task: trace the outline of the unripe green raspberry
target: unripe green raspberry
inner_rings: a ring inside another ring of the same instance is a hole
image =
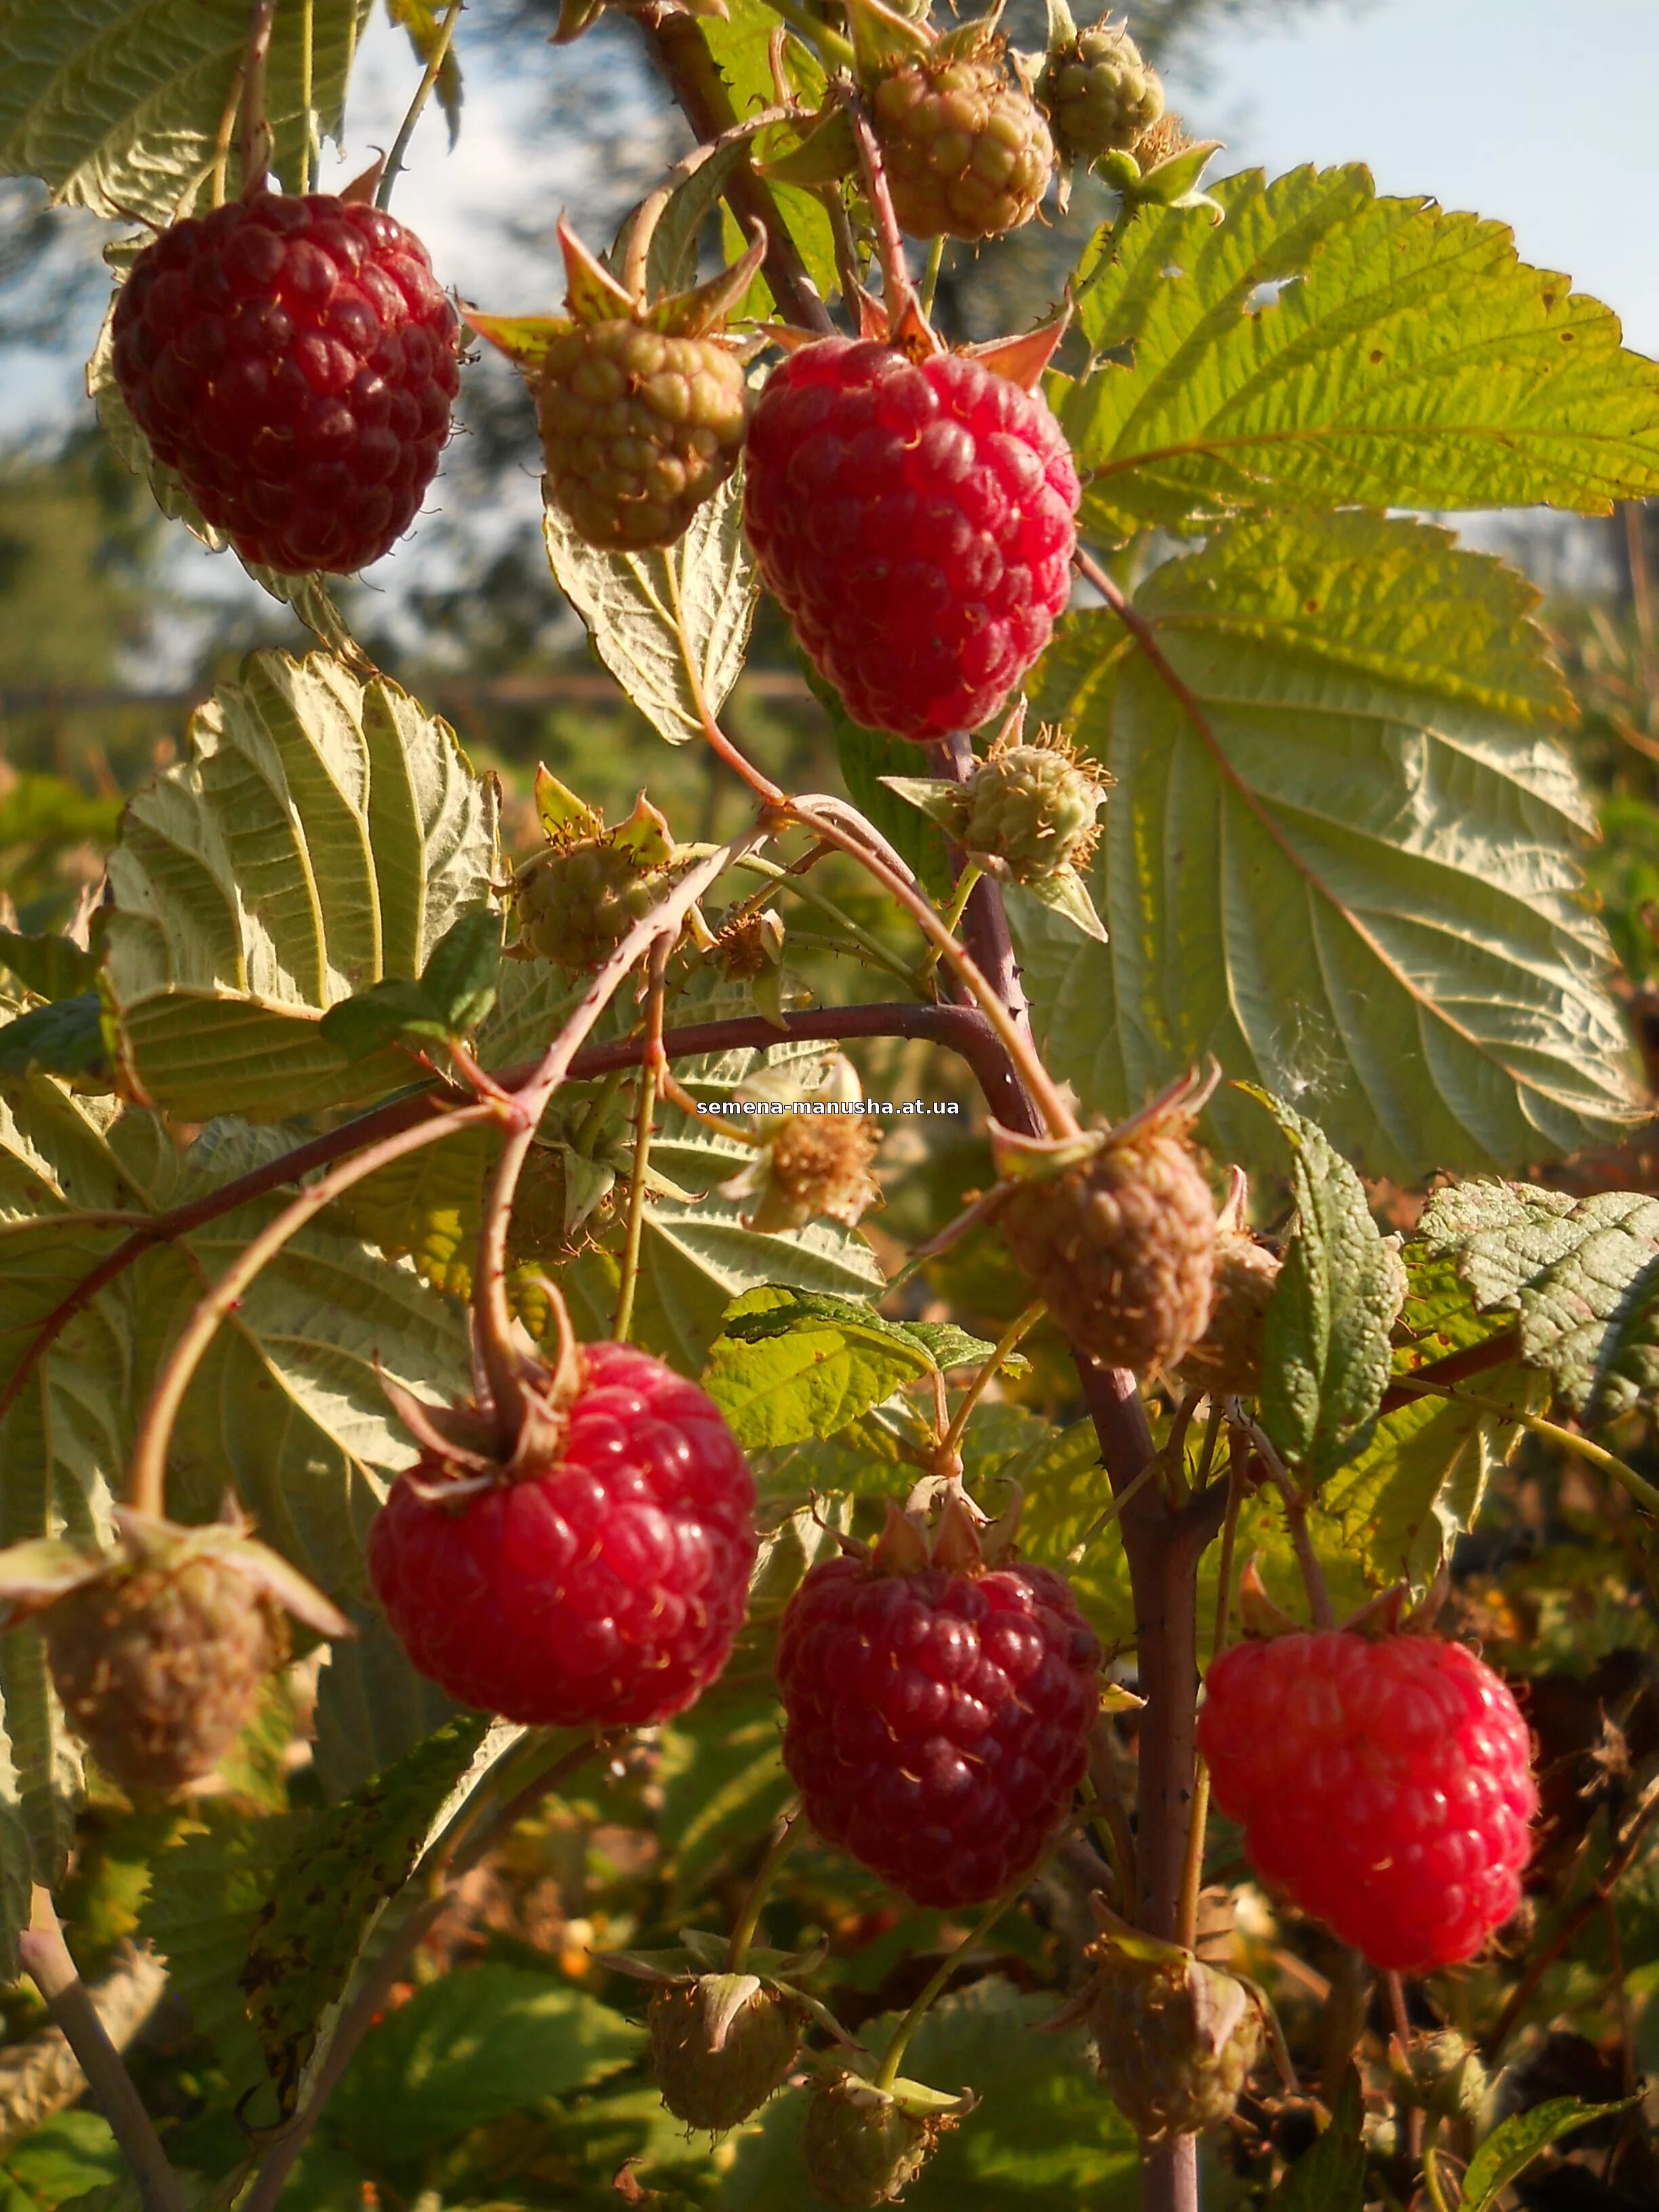
[[[263,1681],[288,1656],[287,1626],[278,1607],[227,1559],[159,1556],[139,1560],[68,1593],[46,1613],[43,1626],[54,1684],[71,1723],[112,1781],[127,1792],[171,1793],[210,1772],[250,1719]]]
[[[1246,1233],[1224,1229],[1215,1242],[1213,1288],[1209,1317],[1203,1334],[1182,1360],[1182,1376],[1189,1387],[1204,1389],[1214,1396],[1255,1395],[1259,1389],[1267,1308],[1282,1265],[1278,1256]]]
[[[660,1984],[652,2000],[647,2017],[653,2067],[666,2109],[691,2126],[719,2132],[735,2126],[759,2107],[787,2075],[799,2050],[802,2011],[798,2002],[751,1975],[714,1973]]]
[[[1164,113],[1164,96],[1158,74],[1145,61],[1126,31],[1103,19],[1051,53],[1039,82],[1038,96],[1048,112],[1056,144],[1063,155],[1086,164],[1113,150],[1128,150]]]
[[[1218,1225],[1213,1198],[1190,1145],[1188,1117],[1178,1106],[1158,1106],[1106,1137],[1060,1176],[1022,1179],[998,1216],[1014,1257],[1075,1346],[1103,1364],[1146,1372],[1177,1367],[1205,1329],[1210,1312]]]
[[[599,967],[619,945],[629,928],[655,905],[664,889],[663,871],[643,871],[632,854],[603,834],[553,844],[520,866],[514,882],[522,943],[530,951],[572,972]]]
[[[1001,40],[991,40],[972,56],[924,54],[905,61],[879,76],[870,92],[871,108],[896,216],[902,229],[918,239],[945,234],[972,241],[1012,231],[1035,216],[1053,171],[1055,154],[1048,125],[1036,100],[1009,72]]]
[[[967,785],[960,842],[976,860],[993,862],[995,872],[1020,885],[1051,877],[1059,870],[1085,860],[1097,835],[1096,817],[1105,794],[1103,785],[1077,763],[1069,747],[1051,743],[1015,745],[990,753]]]
[[[939,2121],[905,2112],[900,2102],[851,2075],[814,2087],[801,2136],[802,2160],[811,2186],[826,2203],[854,2212],[862,2212],[895,2199],[921,2169],[937,2143]]]
[[[1103,2085],[1110,2099],[1145,2139],[1196,2133],[1227,2120],[1261,2051],[1265,2034],[1260,2004],[1252,1992],[1233,1977],[1171,1947],[1158,1947],[1170,1954],[1153,1959],[1133,1956],[1109,1937],[1088,1952],[1097,1969],[1088,2015]]]
[[[580,325],[555,337],[546,350],[538,387],[538,416],[546,464],[545,493],[586,542],[604,549],[631,550],[670,544],[682,535],[696,509],[730,476],[741,450],[749,401],[742,363],[730,349],[713,337],[669,335],[624,318]]]

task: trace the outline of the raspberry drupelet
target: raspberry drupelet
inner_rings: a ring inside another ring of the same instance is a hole
[[[954,730],[975,729],[997,712],[1040,655],[1068,599],[1079,485],[1066,441],[1045,400],[965,354],[941,354],[920,362],[876,341],[829,338],[797,350],[772,375],[751,416],[746,465],[745,521],[764,580],[787,613],[805,651],[860,724],[926,744]]]
[[[122,396],[159,462],[176,470],[206,521],[226,534],[246,561],[287,571],[356,572],[386,552],[413,520],[438,465],[459,384],[459,317],[436,281],[421,241],[386,212],[327,195],[294,197],[263,191],[173,226],[138,257],[117,301],[113,324],[114,371]]]
[[[1537,1802],[1528,1727],[1506,1683],[1464,1645],[1406,1633],[1376,1639],[1335,1629],[1243,1644],[1226,1652],[1209,1670],[1198,1736],[1218,1806],[1241,1826],[1256,1870],[1383,1970],[1419,1972],[1472,1957],[1517,1908]]]

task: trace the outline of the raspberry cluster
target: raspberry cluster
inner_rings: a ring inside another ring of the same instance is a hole
[[[964,355],[942,355],[917,362],[884,344],[836,338],[811,344],[787,358],[768,382],[750,422],[745,495],[746,527],[765,581],[788,614],[803,647],[860,724],[922,742],[981,725],[999,710],[1038,657],[1067,601],[1079,486],[1067,445],[1045,401]]]
[[[1463,1645],[1408,1634],[1371,1640],[1351,1631],[1327,1631],[1243,1644],[1226,1652],[1210,1669],[1198,1736],[1218,1806],[1242,1826],[1256,1869],[1382,1969],[1416,1972],[1471,1957],[1517,1907],[1537,1800],[1527,1725],[1505,1682]]]
[[[386,213],[330,196],[288,197],[263,191],[172,227],[139,256],[117,301],[113,325],[114,371],[123,398],[159,461],[177,471],[207,523],[225,532],[245,560],[286,571],[355,572],[386,552],[412,521],[437,467],[459,383],[459,318],[435,280],[422,242]]]
[[[543,1468],[480,1485],[451,1485],[445,1468],[425,1460],[399,1479],[372,1528],[368,1560],[375,1589],[413,1664],[465,1704],[529,1723],[619,1727],[653,1723],[686,1708],[722,1668],[742,1620],[757,1545],[750,1518],[755,1491],[746,1462],[713,1401],[653,1358],[626,1344],[597,1343],[581,1347],[581,1384],[569,1404],[560,1455]]]
[[[1062,1577],[1039,1565],[1019,1565],[971,1575],[933,1565],[909,1575],[882,1571],[880,1565],[847,1556],[815,1566],[789,1603],[781,1628],[776,1666],[787,1720],[782,1754],[814,1827],[919,1904],[950,1908],[992,1899],[1039,1862],[1066,1812],[1086,1765],[1088,1737],[1098,1710],[1099,1645]]]

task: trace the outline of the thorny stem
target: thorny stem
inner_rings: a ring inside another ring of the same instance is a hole
[[[635,20],[671,91],[699,142],[718,138],[738,120],[701,27],[695,17],[665,0],[653,5],[648,1],[635,12]],[[769,187],[748,162],[741,162],[728,179],[723,195],[740,223],[746,228],[757,221],[765,227],[768,241],[764,273],[779,310],[793,325],[820,335],[832,335],[835,327],[824,302],[803,264]]]
[[[441,1886],[410,1911],[368,1970],[344,2008],[307,2104],[270,2151],[240,2212],[273,2212],[292,2172],[363,2037],[385,2008],[392,1990],[404,1977],[410,1958],[448,1905],[456,1883],[544,1796],[592,1758],[597,1747],[591,1738],[567,1751],[463,1839],[444,1869]]]
[[[1382,1978],[1389,2010],[1394,2038],[1399,2047],[1402,2071],[1409,2073],[1411,2029],[1403,1982],[1398,1971],[1388,1971]],[[1421,2157],[1425,2116],[1422,2108],[1411,2101],[1402,2086],[1396,2107],[1396,2150],[1406,2149],[1414,2160]]]
[[[187,1389],[219,1326],[265,1266],[303,1226],[343,1192],[381,1167],[460,1129],[495,1121],[501,1110],[491,1103],[458,1109],[439,1121],[420,1123],[361,1152],[307,1187],[240,1251],[193,1310],[156,1378],[139,1426],[128,1474],[127,1498],[136,1511],[156,1518],[165,1517],[166,1457],[173,1425]]]
[[[1194,1789],[1184,1860],[1176,1941],[1190,1951],[1195,1944],[1210,1790],[1209,1772],[1201,1757],[1196,1760]]]
[[[740,864],[744,869],[766,876],[781,889],[805,902],[832,921],[878,965],[898,981],[915,988],[917,979],[905,965],[837,904],[822,893],[807,878],[761,855],[750,854]]]
[[[924,316],[931,316],[933,310],[938,285],[943,269],[948,242],[945,234],[940,233],[934,240],[928,253],[921,294],[921,307]]]
[[[721,874],[768,832],[763,817],[728,844],[694,863],[652,909],[635,921],[596,973],[583,996],[532,1073],[514,1090],[514,1112],[517,1117],[504,1146],[489,1188],[480,1231],[477,1274],[474,1295],[479,1354],[489,1380],[503,1438],[517,1434],[524,1404],[524,1386],[507,1291],[508,1229],[518,1180],[550,1100],[570,1074],[576,1052],[630,969],[660,935],[674,942],[691,907]]]
[[[805,1826],[798,1803],[784,1818],[782,1825],[757,1871],[730,1937],[726,1971],[733,1974],[745,1972],[749,1953],[766,1901],[779,1871]]]
[[[947,1954],[899,2022],[874,2078],[874,2087],[889,2091],[897,2076],[906,2048],[920,2024],[971,1948],[979,1942],[1018,1897],[1024,1883],[1005,1893],[991,1905],[961,1943]]]
[[[272,137],[266,117],[266,85],[268,62],[277,0],[253,0],[242,72],[241,147],[242,192],[246,198],[263,188],[272,150]]]
[[[1411,1393],[1433,1395],[1487,1413],[1540,1436],[1613,1476],[1645,1512],[1659,1516],[1659,1490],[1615,1455],[1571,1429],[1540,1415],[1506,1407],[1451,1385],[1429,1381],[1421,1374],[1395,1378],[1395,1387]]]
[[[30,1927],[17,1939],[20,1963],[32,1978],[86,2077],[92,2095],[108,2124],[133,2174],[145,2212],[187,2212],[186,2198],[122,2058],[80,1977],[69,1952],[48,1891],[36,1885],[32,1893]]]
[[[1018,1345],[1048,1310],[1041,1298],[1028,1305],[1003,1332],[988,1358],[980,1366],[961,1399],[939,1446],[940,1458],[957,1452],[970,1415],[991,1382]]]
[[[665,934],[653,942],[649,960],[645,1044],[637,1084],[635,1139],[624,1247],[622,1255],[618,1297],[611,1333],[616,1342],[626,1342],[630,1331],[640,1266],[648,1164],[659,1079],[666,1066],[662,1042],[665,964],[672,940]]]
[[[649,250],[658,225],[678,186],[689,180],[710,158],[731,146],[743,143],[777,124],[799,119],[802,111],[792,102],[779,103],[750,118],[735,123],[714,138],[699,143],[669,170],[659,185],[639,204],[630,227],[622,277],[623,287],[639,301],[646,300]]]
[[[374,205],[383,211],[389,207],[391,194],[414,133],[443,68],[465,0],[449,0],[427,58],[426,68],[394,139],[375,191]]]

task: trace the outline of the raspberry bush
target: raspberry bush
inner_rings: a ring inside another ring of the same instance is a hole
[[[100,751],[83,793],[22,751],[0,804],[17,872],[0,926],[0,1964],[7,1972],[0,2172],[20,2204],[279,2208],[966,2204],[1273,2209],[1651,2203],[1659,2179],[1646,2106],[1659,1727],[1652,1109],[1626,1020],[1648,1021],[1581,872],[1586,771],[1645,775],[1638,652],[1588,750],[1526,581],[1444,526],[1459,511],[1654,497],[1654,379],[1604,309],[1520,259],[1501,226],[1378,195],[1363,167],[1212,177],[1217,145],[1165,110],[1159,10],[1081,28],[1055,0],[1041,52],[910,3],[617,9],[582,82],[651,94],[691,137],[600,254],[516,203],[523,312],[497,312],[469,252],[428,253],[390,204],[432,139],[434,88],[470,143],[457,71],[589,31],[594,0],[498,10],[412,7],[409,123],[356,183],[323,167],[347,112],[359,0],[250,0],[246,13],[7,0],[0,160],[108,227],[112,300],[88,380],[104,429],[165,517],[240,558],[299,630],[210,671],[187,723]],[[340,587],[438,507],[447,557],[477,482],[455,425],[496,441],[514,409],[544,489],[546,635],[592,649],[550,677],[493,568],[489,665],[458,668],[428,561]],[[76,905],[62,871],[97,824],[100,882]],[[1609,909],[1638,968],[1638,893]]]

